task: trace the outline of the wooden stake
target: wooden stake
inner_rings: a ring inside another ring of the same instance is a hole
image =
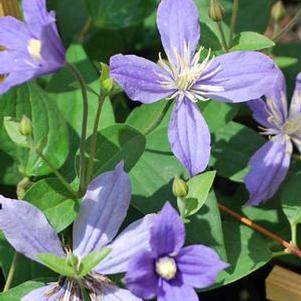
[[[12,16],[16,18],[21,19],[21,17],[18,2],[17,0],[0,0],[0,17],[7,16]]]
[[[270,274],[266,280],[266,298],[271,301],[301,301],[301,275],[286,269],[279,266],[275,266]]]

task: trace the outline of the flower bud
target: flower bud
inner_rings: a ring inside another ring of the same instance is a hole
[[[209,12],[209,16],[214,22],[218,22],[222,21],[225,14],[225,12],[223,6],[220,4],[219,0],[210,0]]]
[[[81,263],[80,264],[80,259],[75,255],[73,253],[69,253],[67,256],[67,264],[71,267],[72,267],[76,270],[78,271]]]
[[[188,186],[185,181],[176,176],[174,179],[173,184],[173,188],[172,186],[173,192],[173,193],[176,197],[183,198],[187,196],[188,194],[189,189]]]
[[[23,116],[21,120],[19,128],[19,132],[24,136],[30,136],[32,132],[32,124],[30,119],[24,115]]]
[[[286,10],[284,6],[282,1],[280,0],[273,5],[271,12],[271,15],[274,21],[276,22],[280,22],[286,15]]]
[[[101,63],[101,74],[100,79],[101,89],[101,93],[105,96],[110,95],[110,94],[114,87],[114,83],[113,79],[110,78],[110,73],[109,66],[103,63]]]

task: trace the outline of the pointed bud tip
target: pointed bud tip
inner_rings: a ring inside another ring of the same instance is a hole
[[[185,181],[180,178],[176,176],[174,179],[173,184],[172,191],[173,189],[173,194],[177,197],[178,197],[182,198],[187,196],[188,194],[189,189],[188,186]]]
[[[285,6],[284,7],[282,0],[278,1],[272,6],[271,15],[273,19],[275,22],[279,22],[283,20],[283,19],[286,15],[286,11]]]
[[[24,136],[30,136],[32,132],[32,125],[31,121],[27,116],[23,115],[22,120],[21,118],[19,129],[20,133]]]
[[[214,22],[218,22],[222,21],[225,14],[225,11],[223,7],[220,3],[219,0],[211,0],[210,3],[209,10],[208,15],[209,13],[209,18],[213,20]]]

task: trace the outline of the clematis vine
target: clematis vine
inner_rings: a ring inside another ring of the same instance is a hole
[[[67,261],[73,260],[79,268],[85,257],[108,246],[112,252],[87,274],[83,277],[60,277],[59,281],[35,290],[23,297],[21,301],[40,301],[71,300],[80,301],[84,300],[82,286],[89,295],[92,301],[111,301],[115,300],[136,301],[142,300],[133,295],[130,291],[118,287],[106,276],[112,274],[126,272],[129,259],[137,252],[149,247],[149,230],[153,216],[148,215],[130,225],[114,239],[127,213],[131,196],[131,188],[128,176],[123,170],[123,164],[119,164],[114,171],[105,173],[97,177],[89,186],[80,208],[79,215],[73,226],[73,252],[69,248],[65,253],[57,235],[49,224],[42,212],[27,202],[0,197],[0,228],[11,245],[19,252],[32,259],[39,262],[39,254],[49,253],[60,257]]]
[[[279,69],[277,84],[270,93],[266,95],[266,101],[260,99],[254,100],[248,103],[253,113],[253,117],[262,127],[262,134],[269,137],[269,141],[264,144],[252,157],[249,162],[250,170],[245,179],[245,183],[250,195],[247,205],[257,205],[270,198],[275,194],[288,171],[293,150],[293,143],[297,150],[301,153],[301,72],[297,77],[295,89],[289,110],[287,101],[285,80],[283,75]]]
[[[23,0],[23,10],[25,21],[23,22],[15,18],[8,16],[0,18],[0,72],[1,76],[0,87],[0,94],[4,93],[12,87],[20,84],[37,77],[54,72],[61,68],[65,63],[65,51],[55,23],[55,15],[54,11],[48,12],[46,6],[46,0]]]
[[[197,295],[193,288],[205,288],[211,286],[215,281],[219,272],[230,266],[222,261],[214,250],[208,247],[201,245],[194,245],[187,247],[183,247],[185,239],[185,227],[180,217],[176,211],[169,203],[166,203],[162,210],[153,220],[151,228],[150,242],[151,250],[145,250],[138,253],[129,261],[128,271],[125,278],[125,281],[129,289],[136,295],[145,299],[150,299],[157,296],[159,301],[181,301],[185,300],[194,301],[198,300]]]
[[[204,61],[200,62],[200,58],[204,51],[202,47],[196,52],[200,36],[199,14],[196,6],[192,0],[162,0],[158,8],[157,23],[161,38],[168,60],[163,59],[160,54],[158,64],[134,55],[115,55],[110,59],[111,76],[125,91],[132,100],[148,104],[158,101],[164,98],[176,100],[168,131],[168,135],[172,151],[189,172],[192,177],[201,172],[207,167],[210,154],[210,135],[208,127],[196,104],[197,101],[205,101],[211,99],[232,103],[246,101],[261,97],[274,82],[276,68],[271,59],[260,53],[248,51],[244,52],[232,52],[212,59],[210,50]]]

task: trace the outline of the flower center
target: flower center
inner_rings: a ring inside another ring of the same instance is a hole
[[[169,280],[173,279],[176,275],[177,271],[177,267],[176,262],[173,258],[169,257],[161,257],[156,263],[156,264],[155,268],[158,275],[167,280]]]
[[[42,44],[41,40],[35,39],[30,39],[27,47],[28,51],[32,58],[38,61],[41,61],[42,59],[41,52],[42,48]]]
[[[292,135],[296,133],[301,133],[301,116],[297,116],[294,118],[288,119],[286,123],[283,126],[283,132],[288,135]]]
[[[208,100],[208,95],[212,92],[224,91],[223,87],[216,85],[209,84],[208,80],[221,71],[220,66],[217,66],[211,70],[208,70],[212,63],[211,54],[211,50],[209,50],[206,58],[200,64],[200,56],[204,49],[202,46],[194,56],[191,56],[191,52],[188,45],[185,43],[183,55],[180,55],[177,49],[174,50],[174,56],[175,60],[173,63],[162,59],[161,54],[159,54],[159,59],[158,64],[169,74],[167,75],[158,74],[161,78],[160,83],[163,88],[170,90],[175,90],[170,99],[180,96],[179,97],[181,101],[185,97],[189,98],[191,101],[196,102],[199,100]]]

